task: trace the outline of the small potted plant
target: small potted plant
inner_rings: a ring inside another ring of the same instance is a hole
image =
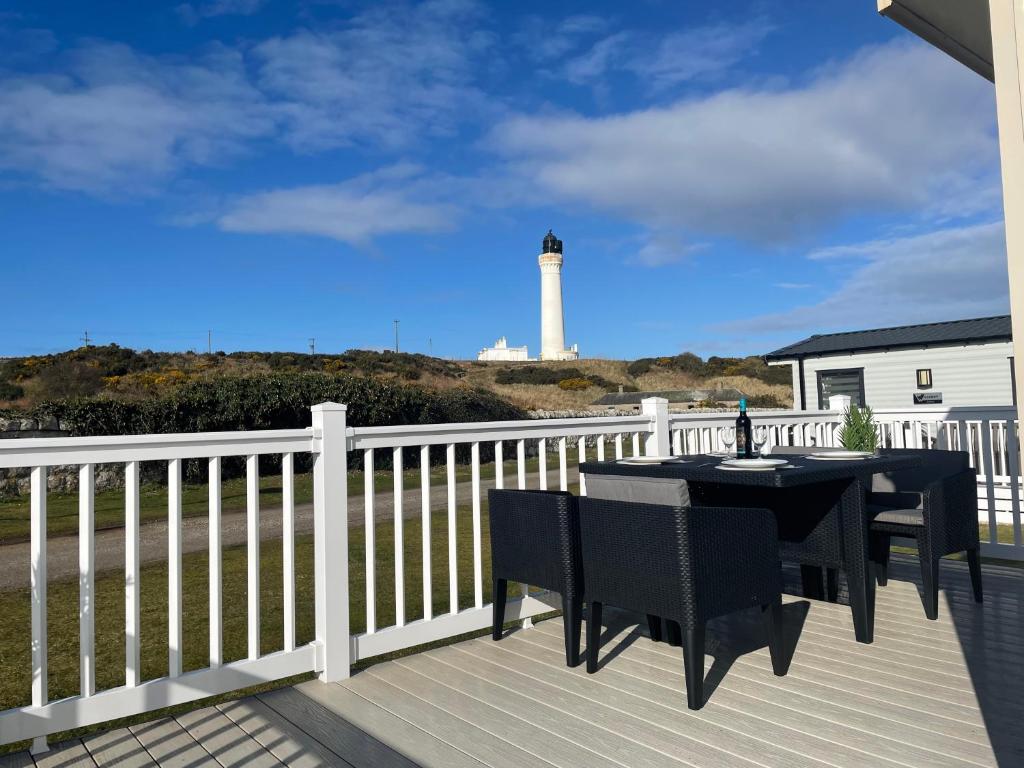
[[[871,408],[866,406],[862,408],[852,405],[845,411],[843,424],[838,433],[839,438],[844,448],[856,451],[876,452],[878,447],[878,432]]]

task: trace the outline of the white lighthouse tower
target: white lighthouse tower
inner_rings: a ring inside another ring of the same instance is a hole
[[[542,252],[538,259],[541,272],[541,360],[574,360],[578,358],[578,349],[576,345],[569,349],[565,349],[561,278],[563,244],[550,229],[543,241]]]

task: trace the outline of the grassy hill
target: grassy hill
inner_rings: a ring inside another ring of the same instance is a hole
[[[429,390],[484,389],[520,407],[530,409],[582,409],[603,394],[624,387],[626,391],[733,387],[770,405],[773,397],[782,407],[791,402],[790,369],[767,366],[758,357],[704,359],[689,353],[671,357],[647,358],[634,361],[582,360],[569,362],[489,363],[445,360],[418,354],[352,350],[337,355],[264,352],[171,353],[133,350],[114,345],[84,347],[51,355],[10,358],[0,361],[0,407],[16,410],[28,409],[42,402],[75,398],[95,398],[134,401],[163,397],[185,385],[200,380],[281,373],[317,373],[353,375],[415,384]]]

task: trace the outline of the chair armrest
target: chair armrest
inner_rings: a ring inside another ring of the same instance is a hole
[[[962,551],[977,546],[979,539],[977,475],[976,469],[968,468],[962,471],[945,477],[928,484],[923,491],[923,508],[926,532],[934,554],[943,555]]]

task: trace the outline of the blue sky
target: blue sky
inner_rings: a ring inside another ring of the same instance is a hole
[[[873,2],[551,2],[481,3],[470,0],[362,3],[344,0],[195,0],[189,3],[37,0],[4,4],[0,19],[0,248],[4,280],[2,354],[44,353],[76,346],[85,329],[96,342],[165,350],[204,349],[210,328],[215,349],[305,350],[312,336],[319,351],[389,347],[399,318],[403,349],[466,359],[500,335],[539,352],[539,248],[549,226],[565,243],[566,338],[588,356],[627,358],[695,351],[703,355],[760,354],[811,333],[996,314],[1008,307],[993,87],[876,14]]]

